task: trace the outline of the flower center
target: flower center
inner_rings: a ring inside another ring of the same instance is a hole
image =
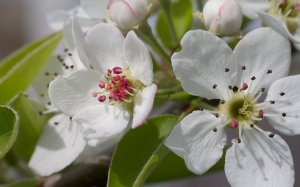
[[[134,111],[133,110],[133,103],[134,97],[138,91],[142,89],[144,86],[140,81],[132,79],[131,76],[131,72],[128,70],[123,71],[123,69],[119,67],[115,67],[112,69],[108,69],[105,79],[105,80],[99,82],[98,87],[101,89],[98,91],[94,91],[92,92],[92,96],[98,99],[99,102],[104,103],[104,102],[113,105],[117,105],[121,107],[130,112]]]
[[[296,31],[300,24],[300,3],[291,1],[292,0],[273,0],[270,9],[267,11],[271,14],[284,20],[286,24],[287,27],[291,33],[294,33]]]

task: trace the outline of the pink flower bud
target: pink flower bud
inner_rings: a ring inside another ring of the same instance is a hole
[[[205,5],[203,11],[204,20],[205,24],[209,31],[222,35],[229,35],[233,34],[239,30],[241,26],[243,16],[240,5],[234,0],[209,0]]]
[[[129,30],[136,26],[140,25],[146,18],[148,14],[148,2],[145,0],[110,0],[108,7],[110,15],[111,20],[121,29],[124,30]]]

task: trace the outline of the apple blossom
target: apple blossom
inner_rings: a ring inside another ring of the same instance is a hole
[[[286,37],[290,39],[293,43],[297,50],[300,50],[300,2],[296,0],[254,0],[256,1],[250,0],[241,0],[240,3],[244,14],[251,19],[255,19],[260,18],[263,22],[263,23],[272,28]]]
[[[288,41],[278,33],[269,28],[259,28],[247,34],[237,45],[233,52],[223,40],[206,31],[197,30],[187,32],[181,41],[182,51],[175,53],[172,57],[172,62],[175,75],[182,85],[184,90],[190,94],[210,99],[220,99],[219,106],[214,110],[194,111],[177,124],[167,139],[165,145],[178,155],[184,159],[187,166],[191,171],[197,174],[203,174],[221,158],[227,139],[225,128],[236,130],[239,138],[232,140],[232,146],[227,149],[225,159],[225,172],[229,183],[233,186],[257,187],[264,186],[294,186],[294,172],[292,155],[288,146],[279,135],[262,130],[259,122],[265,119],[277,130],[287,135],[300,134],[299,116],[300,104],[300,75],[282,78],[288,74],[291,57],[291,49]],[[260,103],[262,94],[268,90],[266,99]]]
[[[242,22],[243,15],[239,4],[234,0],[209,0],[205,5],[203,10],[203,14],[204,22],[208,30],[217,34],[222,35],[231,35],[238,32],[241,26]]]

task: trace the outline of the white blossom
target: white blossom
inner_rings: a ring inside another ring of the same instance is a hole
[[[165,143],[171,150],[184,159],[187,166],[191,171],[197,174],[203,174],[221,158],[227,139],[225,128],[236,130],[239,138],[232,140],[232,146],[227,149],[225,159],[225,172],[229,183],[233,186],[255,187],[268,186],[279,187],[284,186],[288,187],[294,185],[294,172],[292,155],[288,146],[279,135],[265,131],[260,127],[262,119],[267,119],[275,129],[287,135],[300,134],[299,116],[300,104],[300,75],[285,77],[288,73],[291,57],[291,49],[288,41],[276,32],[269,28],[261,28],[248,33],[237,45],[233,51],[224,41],[207,31],[196,30],[187,32],[181,41],[182,51],[175,53],[172,57],[172,62],[175,75],[181,83],[184,90],[190,94],[210,99],[219,99],[220,103],[215,110],[194,111],[177,124],[167,139]],[[267,90],[267,98],[261,103],[260,98]]]

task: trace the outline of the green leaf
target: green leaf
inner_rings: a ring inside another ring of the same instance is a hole
[[[131,130],[126,134],[124,136],[118,145],[114,153],[109,173],[108,184],[109,187],[129,187],[127,186],[136,187],[141,186],[151,172],[159,162],[169,151],[163,144],[164,139],[170,132],[177,121],[177,117],[172,115],[162,115],[164,116],[155,117],[149,120],[142,126],[136,129]]]
[[[55,49],[61,38],[61,33],[55,33],[34,43],[27,45],[14,54],[9,57],[2,62],[0,68],[0,89],[1,95],[0,100],[0,104],[5,104],[9,101],[19,93],[27,89],[27,88],[35,79],[43,68],[45,64],[49,59],[52,55],[54,49]]]
[[[44,110],[44,106],[36,102],[31,100],[23,94],[21,94],[12,102],[11,106],[18,112],[20,120],[19,129],[19,134],[15,143],[12,148],[13,153],[19,158],[26,162],[29,160],[33,152],[37,142],[40,134],[49,117],[48,115],[39,115],[39,112]]]
[[[174,25],[176,33],[179,39],[181,39],[186,32],[191,29],[192,25],[193,17],[193,11],[192,2],[189,0],[179,0],[177,1],[172,3],[170,9],[171,7],[171,15]],[[170,27],[167,27],[168,23],[167,15],[163,12],[161,11],[157,22],[156,25],[157,32],[163,44],[170,49],[174,49],[178,44],[173,39],[171,35],[170,34],[171,32]]]
[[[16,139],[18,131],[18,125],[19,121],[17,113],[12,109],[6,106],[0,106],[0,159],[4,157],[6,153],[7,153],[12,146]]]
[[[37,179],[24,179],[26,180],[22,180],[8,184],[1,184],[0,187],[32,187],[39,186],[39,183]]]

